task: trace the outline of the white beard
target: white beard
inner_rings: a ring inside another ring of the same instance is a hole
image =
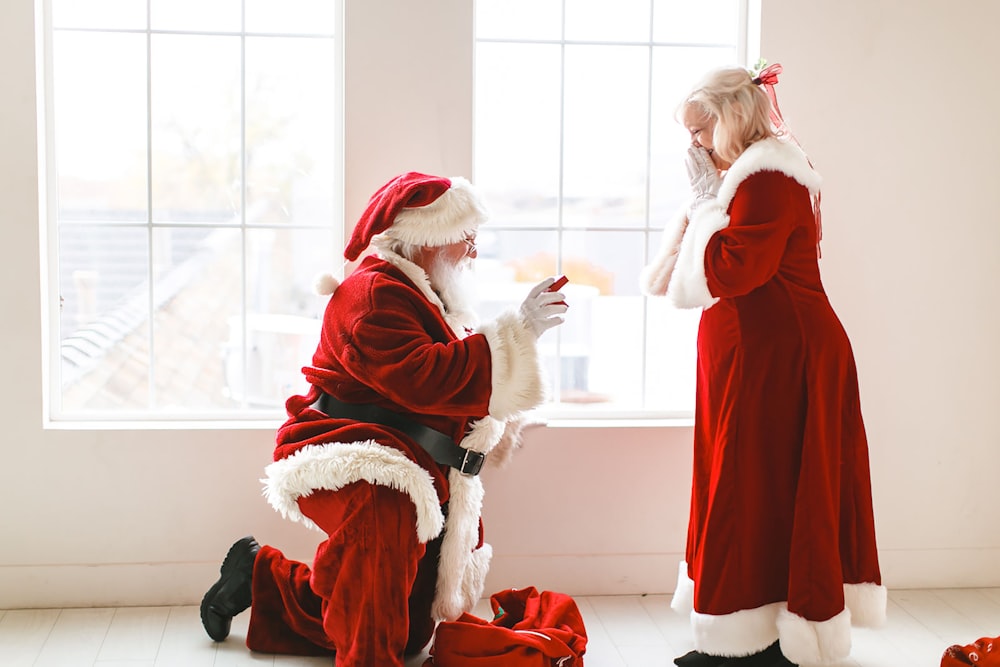
[[[476,301],[474,267],[472,260],[467,258],[455,265],[437,258],[427,270],[428,278],[431,286],[440,298],[445,308],[447,318],[455,329],[455,323],[465,328],[472,328],[479,322],[475,312]]]

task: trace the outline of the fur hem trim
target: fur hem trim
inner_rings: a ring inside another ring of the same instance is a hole
[[[705,270],[705,253],[709,242],[713,235],[729,225],[729,217],[724,206],[718,200],[700,205],[694,213],[683,238],[668,288],[668,293],[674,305],[680,308],[709,308],[719,300],[709,292]]]
[[[789,611],[785,602],[775,603],[754,609],[740,611],[724,615],[701,614],[693,610],[694,583],[687,575],[687,563],[680,561],[677,584],[670,607],[679,614],[690,614],[697,650],[721,656],[745,656],[762,650],[779,638],[782,652],[792,662],[800,664],[821,664],[839,661],[848,656],[851,648],[850,626],[879,627],[886,622],[887,589],[883,586],[870,583],[844,585],[845,609],[827,621],[811,621]]]
[[[887,590],[884,586],[872,583],[862,583],[858,584],[844,584],[845,606],[851,611],[851,621],[853,625],[861,627],[878,628],[882,627],[886,624],[887,616]]]
[[[641,291],[647,296],[660,296],[665,295],[672,275],[686,225],[686,212],[682,209],[672,217],[664,227],[664,232],[658,252],[649,264],[641,270],[639,282]]]
[[[546,392],[536,339],[519,315],[513,311],[508,311],[481,327],[479,332],[486,337],[491,351],[492,371],[492,389],[489,406],[489,414],[496,419],[505,422],[522,412],[538,406],[545,400]]]
[[[382,235],[410,245],[423,246],[439,246],[459,242],[469,233],[474,231],[488,219],[488,212],[478,193],[467,179],[460,177],[451,177],[451,187],[431,203],[425,206],[402,209],[391,226]]]
[[[826,664],[841,661],[851,653],[851,613],[847,608],[826,621],[810,621],[790,611],[784,606],[777,619],[778,631],[782,653],[792,662],[798,664]]]
[[[435,597],[432,607],[432,614],[436,620],[453,620],[466,611],[472,608],[481,595],[492,551],[487,545],[475,550],[479,537],[479,526],[484,493],[481,478],[464,475],[453,468],[449,473],[450,498],[439,560]]]
[[[671,608],[676,612],[683,615],[689,615],[693,610],[694,582],[687,576],[687,562],[682,560],[679,564],[677,581],[671,602]]]
[[[777,640],[779,636],[777,625],[779,614],[785,607],[784,603],[771,603],[757,608],[738,611],[722,615],[709,615],[691,611],[691,618],[695,647],[700,651],[714,655],[733,657],[742,657],[761,652]]]
[[[409,495],[416,509],[418,539],[425,543],[439,535],[444,525],[444,518],[437,493],[429,473],[397,450],[371,440],[349,443],[330,443],[318,445],[308,445],[286,458],[272,463],[265,468],[266,477],[260,480],[264,486],[263,494],[270,505],[284,517],[320,531],[313,521],[301,513],[297,501],[299,497],[306,496],[318,489],[335,491],[357,481],[364,481],[393,488]]]

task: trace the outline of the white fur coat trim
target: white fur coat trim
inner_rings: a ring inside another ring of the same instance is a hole
[[[470,611],[482,595],[492,553],[491,547],[487,544],[475,551],[479,536],[479,523],[484,495],[481,477],[465,475],[453,468],[449,472],[449,484],[450,494],[440,555],[435,597],[432,607],[432,615],[437,620],[453,620],[466,611]]]
[[[884,586],[869,583],[844,585],[845,609],[827,621],[811,621],[789,611],[785,602],[774,603],[750,610],[743,610],[724,615],[701,614],[693,610],[693,581],[687,577],[687,564],[682,561],[679,566],[678,579],[671,606],[677,613],[690,614],[697,649],[714,655],[745,656],[762,650],[778,639],[783,653],[790,661],[799,664],[825,664],[840,661],[849,655],[851,647],[850,626],[879,627],[885,623],[887,594]]]
[[[763,171],[775,171],[785,174],[807,188],[811,195],[818,193],[821,185],[821,178],[811,167],[806,156],[800,148],[792,143],[774,138],[755,142],[740,155],[724,176],[716,200],[699,206],[694,213],[681,242],[676,263],[672,270],[667,291],[675,305],[682,308],[711,307],[718,299],[711,294],[708,288],[704,269],[705,253],[708,242],[715,233],[729,226],[728,208],[739,185],[751,175]]]
[[[302,514],[297,503],[299,497],[306,496],[318,489],[335,491],[357,481],[386,486],[406,493],[412,500],[416,509],[418,538],[425,543],[439,535],[444,525],[444,518],[430,474],[399,451],[370,440],[357,442],[308,445],[286,458],[266,466],[263,493],[270,505],[284,517],[318,530],[314,522]]]
[[[376,236],[371,244],[376,248],[378,256],[401,271],[440,312],[457,338],[465,338],[467,334],[466,330],[474,327],[477,323],[477,317],[474,313],[466,311],[450,311],[432,287],[428,275],[420,266],[400,255],[390,250],[391,241],[383,236]]]
[[[536,338],[521,317],[514,311],[508,311],[480,327],[479,332],[486,337],[491,351],[492,367],[492,389],[489,406],[489,415],[504,423],[522,412],[534,408],[543,402],[546,394]]]

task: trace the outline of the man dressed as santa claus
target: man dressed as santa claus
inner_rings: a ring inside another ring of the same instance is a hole
[[[311,565],[289,560],[277,549],[245,536],[231,547],[221,567],[221,576],[201,601],[201,620],[210,637],[218,642],[228,637],[232,616],[251,608],[246,644],[253,651],[308,655],[335,654],[337,667],[402,666],[404,656],[417,653],[430,641],[436,621],[457,618],[481,597],[492,548],[484,542],[480,514],[484,495],[479,473],[485,459],[500,460],[518,443],[523,413],[543,402],[544,390],[537,344],[540,334],[564,321],[564,294],[549,290],[555,279],[548,278],[532,288],[520,306],[477,328],[462,282],[476,254],[476,234],[487,213],[469,181],[410,172],[393,179],[373,195],[343,253],[353,262],[371,245],[374,249],[341,284],[328,275],[320,284],[320,292],[331,295],[312,365],[302,369],[311,389],[286,401],[289,418],[278,431],[273,463],[266,468],[265,495],[277,512],[325,533]]]

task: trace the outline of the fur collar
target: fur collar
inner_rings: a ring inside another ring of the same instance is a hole
[[[806,155],[799,147],[791,142],[772,137],[754,143],[741,154],[723,177],[717,200],[724,210],[728,207],[740,183],[752,174],[763,171],[776,171],[791,177],[809,190],[811,196],[815,196],[819,191],[822,182],[819,174],[812,168]]]

